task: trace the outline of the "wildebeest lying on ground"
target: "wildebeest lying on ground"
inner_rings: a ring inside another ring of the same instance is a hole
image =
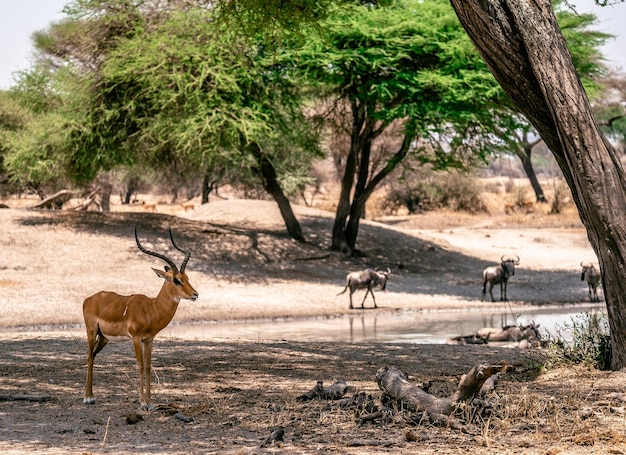
[[[501,342],[504,341],[517,342],[525,339],[531,341],[541,341],[541,336],[538,329],[538,325],[532,323],[526,326],[521,326],[513,325],[500,328],[495,328],[489,327],[480,329],[477,333],[478,336],[485,337],[489,341]]]
[[[446,344],[455,345],[481,344],[488,344],[488,336],[482,336],[476,333],[470,335],[463,335],[450,338],[446,340]]]
[[[588,285],[589,293],[589,298],[591,302],[596,302],[600,301],[597,291],[600,283],[601,277],[600,271],[591,263],[585,263],[581,262],[582,271],[581,276],[581,281],[586,281]]]
[[[371,293],[375,309],[377,306],[372,288],[378,287],[382,290],[386,290],[386,284],[391,272],[389,268],[384,272],[373,270],[368,268],[362,271],[352,272],[347,275],[345,288],[338,295],[345,293],[347,289],[349,289],[350,301],[349,309],[353,309],[352,295],[357,289],[367,289],[363,300],[361,304],[361,308],[364,308],[364,303],[367,297],[368,293]]]
[[[503,254],[500,265],[487,267],[483,272],[482,296],[481,300],[484,300],[486,293],[486,287],[489,282],[489,291],[492,302],[495,301],[492,291],[494,284],[500,284],[500,289],[501,293],[500,298],[501,301],[508,301],[507,294],[507,283],[509,278],[515,274],[515,265],[518,265],[520,261],[519,257],[511,258],[506,258]]]

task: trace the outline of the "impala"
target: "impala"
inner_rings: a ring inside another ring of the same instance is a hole
[[[109,341],[123,341],[132,340],[138,365],[139,375],[139,401],[142,408],[152,409],[150,393],[151,358],[154,337],[170,323],[177,309],[180,299],[188,299],[194,302],[198,297],[198,293],[191,285],[185,272],[191,253],[180,248],[169,231],[171,243],[177,250],[185,254],[179,270],[173,261],[166,256],[146,249],[140,243],[135,225],[135,240],[140,251],[146,254],[160,259],[168,264],[163,271],[152,268],[158,276],[165,280],[158,295],[152,298],[139,294],[124,296],[103,290],[87,298],[83,304],[83,310],[88,342],[87,373],[84,403],[89,404],[95,403],[92,390],[93,366],[95,357]]]

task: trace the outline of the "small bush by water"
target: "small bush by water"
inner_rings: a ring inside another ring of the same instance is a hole
[[[610,369],[611,361],[611,346],[609,329],[607,315],[597,312],[585,312],[571,318],[571,322],[565,323],[563,329],[572,332],[572,342],[563,341],[562,338],[552,343],[555,363],[559,361],[563,361],[575,363],[582,363],[601,370],[606,370]]]

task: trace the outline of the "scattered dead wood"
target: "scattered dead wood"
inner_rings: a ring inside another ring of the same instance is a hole
[[[173,417],[176,419],[181,421],[185,423],[189,423],[194,422],[194,418],[190,416],[188,416],[179,412],[178,412],[173,415]]]
[[[410,383],[406,375],[394,366],[379,368],[375,379],[383,393],[382,399],[375,399],[363,392],[348,397],[344,396],[355,389],[347,385],[345,381],[338,381],[330,387],[324,387],[322,380],[318,381],[314,388],[297,398],[298,401],[307,401],[317,398],[321,399],[342,400],[323,408],[327,410],[338,407],[344,410],[354,409],[357,416],[356,423],[363,424],[381,419],[390,420],[398,408],[415,413],[408,418],[412,421],[427,421],[433,424],[442,424],[454,429],[463,429],[465,424],[452,415],[461,403],[470,403],[482,412],[491,406],[481,399],[498,383],[498,373],[510,371],[512,367],[505,362],[494,364],[479,364],[462,376],[456,389],[449,397],[442,398],[430,394],[423,389]],[[397,403],[393,408],[387,405],[392,403]]]
[[[354,391],[353,387],[348,385],[345,380],[338,381],[329,387],[323,387],[323,381],[319,380],[314,388],[296,398],[299,401],[308,401],[317,398],[324,399],[337,400],[342,398],[349,392]]]
[[[51,401],[52,397],[44,395],[45,396],[25,395],[0,395],[0,402],[13,401],[41,402]]]
[[[495,364],[479,364],[462,377],[456,390],[450,397],[440,398],[429,394],[420,388],[410,383],[405,374],[395,367],[384,367],[378,370],[376,377],[378,384],[385,396],[401,404],[410,410],[425,413],[422,417],[428,418],[431,423],[443,424],[455,429],[462,429],[464,424],[451,415],[457,406],[463,402],[469,402],[487,391],[482,386],[493,376],[500,372],[508,372],[511,368],[506,362]]]
[[[366,447],[370,446],[375,447],[394,447],[397,443],[396,441],[390,440],[366,439],[354,439],[346,442],[346,447]]]
[[[102,210],[98,197],[101,190],[100,186],[98,186],[88,195],[84,202],[80,204],[73,209],[76,211],[84,211],[88,209],[90,205],[95,204],[98,206],[99,210]]]
[[[133,425],[138,423],[144,421],[144,419],[142,415],[135,412],[133,412],[122,416],[126,419],[125,420],[128,425]]]
[[[278,444],[283,441],[285,431],[283,427],[278,427],[266,438],[262,441],[260,447],[263,448],[277,445]]]
[[[52,210],[53,209],[61,209],[63,205],[73,197],[73,193],[69,190],[62,190],[44,199],[40,202],[30,207],[30,209],[35,209],[44,208]]]
[[[334,254],[332,253],[326,253],[328,254],[317,255],[308,257],[294,258],[295,261],[313,261],[326,259],[332,256]]]

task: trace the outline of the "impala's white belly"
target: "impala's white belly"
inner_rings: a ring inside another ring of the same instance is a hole
[[[128,341],[132,339],[130,335],[122,336],[112,336],[105,334],[104,335],[106,339],[112,342],[121,342]]]

